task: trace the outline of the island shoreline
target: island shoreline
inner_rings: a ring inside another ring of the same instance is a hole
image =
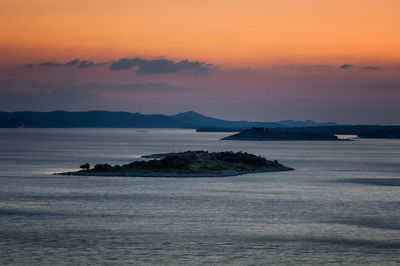
[[[170,173],[162,172],[151,172],[147,173],[131,172],[94,172],[78,171],[70,172],[54,173],[53,175],[78,176],[105,176],[112,177],[110,176],[121,177],[151,177],[174,178],[196,178],[219,177],[225,177],[238,176],[248,174],[258,173],[277,172],[291,171],[296,169],[288,167],[284,166],[284,167],[269,168],[264,170],[244,171],[226,171],[221,173],[209,174],[199,174],[201,173],[196,174],[190,173],[186,174],[182,173],[182,174],[174,172]]]

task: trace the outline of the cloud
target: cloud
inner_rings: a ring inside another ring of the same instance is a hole
[[[101,66],[109,64],[104,62],[99,63],[95,63],[89,60],[83,60],[85,61],[80,61],[79,64],[78,68],[86,68],[96,66]]]
[[[383,69],[382,68],[378,66],[366,66],[361,69],[363,70],[372,70],[375,71]]]
[[[137,74],[154,74],[171,73],[175,73],[183,71],[192,71],[193,74],[208,74],[208,73],[212,64],[208,64],[197,61],[181,60],[183,61],[174,62],[173,60],[161,59],[156,59],[150,60],[138,58],[128,59],[130,58],[123,58],[117,61],[113,61],[108,69],[115,71],[122,70],[126,70],[130,69],[134,67],[138,67]]]
[[[43,62],[38,64],[39,66],[46,67],[57,67],[63,65],[63,64],[55,62],[51,62],[50,61],[46,62]]]
[[[36,66],[51,68],[60,67],[76,67],[80,69],[84,69],[97,66],[102,66],[110,64],[109,70],[117,71],[120,70],[126,70],[137,67],[137,74],[157,74],[174,73],[186,71],[189,71],[197,75],[208,74],[212,65],[203,62],[186,60],[176,61],[165,59],[155,59],[149,60],[136,57],[131,59],[127,58],[122,58],[116,61],[110,62],[112,63],[102,62],[97,63],[90,60],[80,60],[77,58],[71,61],[64,63],[49,61],[43,62],[36,64],[25,64],[25,68],[30,69]]]
[[[287,69],[324,69],[328,68],[328,65],[322,64],[313,65],[297,64],[286,64],[284,65],[280,65],[280,67]]]
[[[66,66],[73,66],[79,63],[81,61],[79,59],[75,59],[71,61],[64,64]]]
[[[354,67],[354,65],[352,64],[344,64],[340,66],[340,69],[348,69]]]
[[[140,63],[140,59],[139,58],[131,59],[126,58],[122,58],[121,60],[115,61],[112,62],[109,68],[111,70],[127,70],[135,66]]]
[[[77,68],[83,69],[96,66],[101,66],[109,64],[105,62],[96,63],[90,60],[84,60],[82,61],[77,58],[71,61],[64,63],[55,62],[49,61],[36,64],[25,64],[25,67],[29,69],[30,69],[35,66],[45,67],[49,67],[50,68],[63,66],[70,67],[77,66]]]
[[[328,65],[321,64],[319,65],[314,65],[315,68],[326,68],[327,66]]]

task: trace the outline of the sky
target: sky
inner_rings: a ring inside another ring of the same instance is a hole
[[[0,111],[42,111],[63,110],[72,111],[101,110],[172,114],[192,110],[213,117],[234,120],[275,121],[287,119],[325,121],[358,124],[400,124],[400,0],[282,0],[278,1],[260,0],[123,0],[116,1],[98,0],[1,0],[0,5]]]

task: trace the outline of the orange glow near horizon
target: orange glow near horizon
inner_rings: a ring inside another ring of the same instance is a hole
[[[179,59],[186,58],[208,62],[218,65],[246,66],[257,66],[278,63],[345,63],[351,59],[353,63],[371,61],[397,64],[400,59],[400,1],[394,0],[369,1],[365,0],[340,0],[332,1],[310,0],[288,0],[274,1],[250,0],[246,1],[230,0],[205,0],[201,1],[179,0],[113,1],[67,0],[3,0],[0,4],[0,48],[2,52],[3,62],[24,63],[28,61],[53,60],[68,60],[78,57],[82,59],[107,60],[133,56],[155,57],[160,56]]]

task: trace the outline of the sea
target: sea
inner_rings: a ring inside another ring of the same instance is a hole
[[[351,141],[233,141],[219,140],[231,133],[198,133],[193,130],[172,129],[0,129],[0,265],[289,265],[400,265],[400,140],[358,139]],[[99,163],[122,164],[141,159],[141,155],[187,150],[228,151],[241,151],[255,154],[291,167],[295,171],[259,173],[230,177],[198,178],[186,178],[67,176],[52,175],[57,172],[77,170],[82,163],[95,164]]]

